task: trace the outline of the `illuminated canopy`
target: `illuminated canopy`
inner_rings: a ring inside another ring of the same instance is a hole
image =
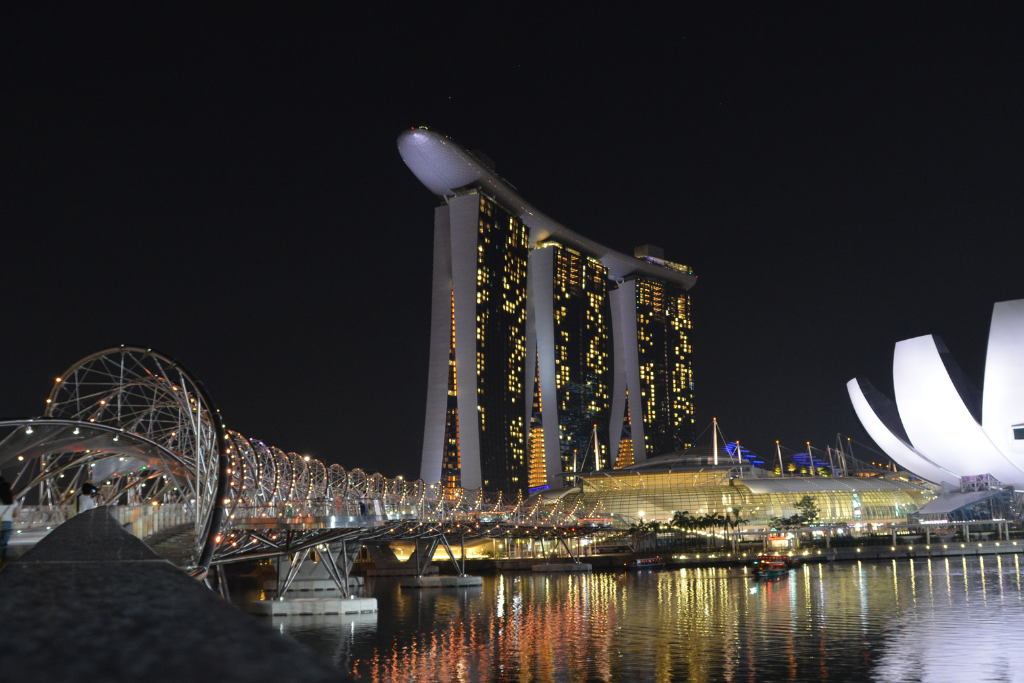
[[[866,431],[891,458],[922,478],[935,482],[956,483],[961,476],[986,473],[1018,488],[1024,488],[1024,304],[1022,300],[995,303],[990,330],[983,395],[970,383],[941,340],[933,334],[897,342],[894,353],[893,373],[896,402],[890,400],[865,380],[853,379],[846,384],[853,406]]]

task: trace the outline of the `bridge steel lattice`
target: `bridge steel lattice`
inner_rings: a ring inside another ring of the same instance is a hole
[[[594,533],[588,522],[596,510],[584,510],[579,496],[503,500],[501,495],[475,490],[442,491],[438,486],[343,467],[281,450],[229,429],[203,386],[180,363],[151,349],[123,346],[98,352],[77,362],[56,380],[41,418],[0,420],[0,427],[12,428],[0,444],[0,467],[19,466],[13,489],[18,499],[36,498],[33,512],[60,522],[86,481],[99,488],[99,504],[115,506],[122,519],[170,519],[185,524],[192,541],[189,566],[202,577],[211,565],[265,557],[291,555],[295,572],[312,552],[326,559],[328,570],[336,580],[346,579],[356,542],[412,540],[424,543],[429,557],[440,543],[458,566],[449,541],[488,537],[547,537],[559,540],[570,553],[567,537]],[[340,543],[340,571],[329,547]]]

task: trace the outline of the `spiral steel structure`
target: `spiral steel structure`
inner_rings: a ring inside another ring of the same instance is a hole
[[[41,418],[0,420],[0,427],[14,428],[0,443],[0,466],[19,465],[13,489],[20,499],[36,503],[35,513],[55,522],[66,518],[85,483],[96,485],[99,505],[115,506],[120,518],[136,525],[141,536],[159,530],[153,519],[171,520],[193,537],[190,565],[202,574],[213,563],[297,552],[338,540],[402,539],[455,531],[463,536],[506,534],[531,535],[576,528],[580,516],[593,516],[594,512],[581,510],[579,497],[503,501],[501,495],[475,490],[442,491],[438,486],[351,469],[276,448],[228,429],[204,388],[179,362],[151,349],[124,346],[95,353],[77,362],[56,380]]]

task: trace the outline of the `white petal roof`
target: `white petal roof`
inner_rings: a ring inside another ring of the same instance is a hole
[[[869,435],[893,459],[922,478],[935,482],[955,482],[955,477],[978,474],[991,474],[1001,481],[1024,490],[1024,438],[1016,438],[1013,426],[1024,425],[1024,303],[1024,299],[997,303],[994,307],[986,368],[984,393],[978,406],[976,391],[964,376],[939,338],[927,335],[897,342],[894,353],[893,375],[898,421],[885,404],[887,400],[863,380],[851,380],[847,386],[854,409]]]

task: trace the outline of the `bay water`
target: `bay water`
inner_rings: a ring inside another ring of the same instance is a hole
[[[757,581],[743,568],[674,569],[566,574],[507,573],[483,577],[483,587],[421,590],[400,588],[396,579],[368,579],[365,591],[379,600],[377,615],[274,618],[274,627],[359,680],[379,682],[462,681],[657,681],[1024,681],[1024,606],[1019,555],[1005,555],[805,565],[771,581]]]

